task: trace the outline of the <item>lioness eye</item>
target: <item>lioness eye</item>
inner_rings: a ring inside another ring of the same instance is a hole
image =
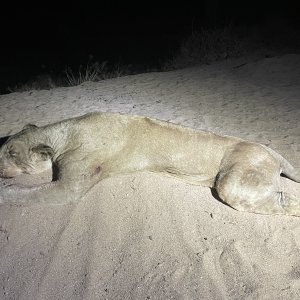
[[[8,154],[10,155],[8,156],[15,157],[17,156],[17,154],[14,150],[10,149],[12,150],[9,150]]]

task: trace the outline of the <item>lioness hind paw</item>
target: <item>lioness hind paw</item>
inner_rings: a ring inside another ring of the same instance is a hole
[[[296,196],[289,193],[284,192],[280,192],[279,203],[279,204],[283,209],[285,213],[285,214],[289,215],[300,216],[300,198],[297,198]]]

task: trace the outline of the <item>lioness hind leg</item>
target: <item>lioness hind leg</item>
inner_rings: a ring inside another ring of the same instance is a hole
[[[238,168],[233,168],[229,171],[220,173],[216,181],[215,187],[222,200],[230,206],[237,210],[263,214],[282,214],[300,216],[300,200],[293,196],[282,192],[280,189],[280,178],[279,173],[267,174],[255,168],[246,169]]]

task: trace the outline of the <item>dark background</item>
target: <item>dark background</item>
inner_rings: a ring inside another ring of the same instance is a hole
[[[238,26],[259,27],[267,24],[271,27],[282,19],[294,28],[299,28],[300,20],[300,13],[297,1],[236,1],[198,1],[197,6],[190,6],[184,3],[171,8],[162,8],[152,3],[153,7],[140,7],[139,11],[115,5],[107,8],[102,1],[81,4],[71,3],[66,7],[52,2],[42,3],[38,5],[21,7],[16,3],[9,8],[2,10],[0,19],[1,31],[0,80],[0,92],[7,92],[7,88],[26,81],[35,76],[42,73],[58,74],[68,66],[73,68],[90,60],[109,63],[132,64],[142,72],[148,66],[157,67],[161,61],[171,56],[179,46],[182,40],[196,30],[203,28],[217,28],[229,25]],[[154,8],[157,13],[149,13]]]

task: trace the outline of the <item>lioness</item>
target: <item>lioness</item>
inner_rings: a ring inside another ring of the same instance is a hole
[[[241,139],[192,129],[142,116],[113,113],[92,113],[42,127],[27,126],[20,132],[10,137],[0,150],[0,177],[13,177],[23,173],[36,174],[55,166],[56,178],[51,183],[33,187],[25,187],[7,186],[2,188],[0,195],[0,203],[25,202],[46,202],[59,204],[78,200],[96,183],[109,176],[145,170],[162,173],[180,178],[194,184],[207,186],[216,189],[220,198],[226,203],[237,210],[266,214],[279,214],[300,215],[300,199],[281,190],[280,185],[280,172],[300,183],[300,174],[281,156],[269,148],[259,144],[247,142]]]

